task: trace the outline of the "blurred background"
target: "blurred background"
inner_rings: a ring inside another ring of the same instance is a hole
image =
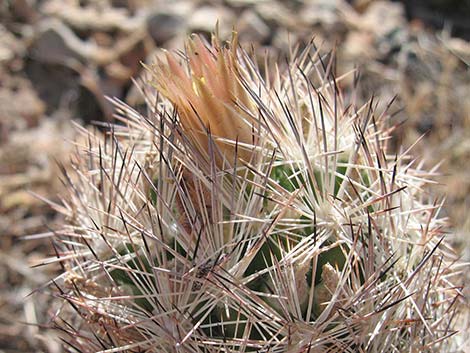
[[[72,122],[86,127],[95,122],[113,122],[113,110],[104,96],[117,97],[139,109],[144,109],[144,103],[132,80],[143,78],[142,62],[149,63],[165,49],[183,49],[186,35],[195,32],[209,36],[218,20],[221,38],[229,38],[233,27],[239,32],[241,45],[262,57],[268,49],[270,58],[284,62],[291,44],[306,43],[313,36],[322,51],[336,50],[338,75],[359,67],[361,75],[357,93],[359,101],[365,102],[373,95],[377,97],[379,106],[385,107],[393,97],[398,96],[390,109],[393,116],[390,125],[397,125],[390,151],[401,145],[408,147],[423,137],[410,153],[421,157],[428,170],[440,163],[438,183],[428,196],[440,200],[446,195],[446,205],[442,212],[451,225],[449,236],[464,260],[470,259],[470,0],[411,0],[407,1],[337,0],[0,0],[0,352],[61,352],[60,344],[52,338],[56,333],[43,328],[54,314],[49,308],[47,293],[27,295],[52,278],[57,270],[53,265],[36,267],[45,258],[55,255],[48,236],[25,240],[20,237],[30,234],[47,234],[62,220],[40,197],[59,202],[62,185],[59,164],[67,168],[76,132]],[[342,83],[345,92],[352,83],[352,78]]]

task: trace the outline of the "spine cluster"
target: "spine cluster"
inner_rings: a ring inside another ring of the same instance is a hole
[[[305,50],[294,54],[288,65],[264,65],[263,70],[239,47],[235,34],[230,44],[222,45],[214,38],[211,45],[196,37],[189,39],[183,55],[170,54],[148,68],[149,82],[141,89],[149,104],[146,116],[114,99],[118,121],[105,138],[83,130],[87,143],[78,146],[73,171],[64,175],[69,192],[57,208],[67,216],[67,223],[55,235],[57,258],[64,271],[50,284],[60,304],[54,322],[65,335],[64,340],[70,352],[438,352],[451,347],[459,289],[452,283],[459,270],[445,236],[445,223],[438,215],[441,203],[432,201],[425,189],[434,177],[404,151],[388,154],[387,145],[392,128],[386,112],[377,111],[374,99],[358,107],[350,94],[342,93],[342,77],[334,77],[334,57],[319,52],[311,43]]]

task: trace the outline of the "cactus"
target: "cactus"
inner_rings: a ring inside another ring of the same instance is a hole
[[[229,44],[222,45],[215,36],[210,44],[197,37],[189,38],[184,55],[179,58],[171,53],[147,68],[150,79],[142,89],[148,104],[148,115],[143,115],[114,98],[118,122],[105,137],[83,130],[87,143],[77,148],[73,170],[64,174],[69,193],[56,208],[66,216],[66,224],[55,233],[55,247],[63,272],[50,284],[59,305],[53,320],[70,352],[413,352],[442,351],[452,344],[459,291],[453,283],[459,269],[445,235],[445,221],[437,216],[442,203],[432,202],[426,188],[434,175],[405,153],[388,154],[387,145],[391,130],[386,111],[379,111],[373,98],[361,107],[340,90],[341,77],[333,75],[334,57],[321,55],[311,42],[303,52],[295,52],[286,68],[266,64],[266,73],[261,73],[254,60],[238,45],[236,33]]]

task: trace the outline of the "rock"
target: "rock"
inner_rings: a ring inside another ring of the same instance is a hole
[[[77,97],[79,85],[79,74],[74,70],[68,67],[58,64],[50,64],[41,62],[33,59],[26,62],[24,71],[30,80],[35,90],[46,105],[46,113],[48,116],[65,104],[69,104],[71,100]]]
[[[169,13],[185,18],[190,18],[196,10],[197,1],[178,0],[169,1],[161,0],[155,5],[159,12]]]
[[[20,56],[24,54],[24,45],[10,32],[2,25],[0,23],[0,64],[10,63],[15,57]]]
[[[306,25],[310,26],[321,25],[329,27],[340,24],[340,17],[339,19],[340,11],[343,10],[348,5],[342,0],[310,0],[312,1],[307,1],[300,12],[299,16]]]
[[[0,213],[12,208],[21,207],[28,209],[35,207],[44,207],[43,203],[36,197],[27,197],[31,190],[37,192],[39,188],[46,186],[47,195],[52,196],[55,191],[62,187],[58,177],[60,170],[57,161],[67,164],[67,156],[72,145],[66,142],[67,139],[72,139],[75,132],[70,124],[64,124],[60,121],[53,119],[43,119],[37,127],[33,128],[15,131],[8,142],[0,147],[0,176],[2,180],[2,188],[0,188]]]
[[[26,0],[17,0],[9,2],[11,7],[10,9],[11,13],[15,19],[25,23],[29,23],[33,22],[36,18],[37,14],[34,8],[34,2]]]
[[[247,43],[264,43],[270,36],[271,31],[268,25],[252,10],[248,9],[243,12],[241,16],[237,22],[236,28],[239,34],[241,40]]]
[[[363,60],[370,60],[376,56],[376,50],[373,45],[374,44],[373,37],[369,32],[363,31],[352,31],[348,34],[342,49],[344,54],[347,59],[351,59],[356,60],[360,59]]]
[[[85,59],[78,48],[83,46],[81,41],[69,28],[59,21],[55,20],[46,20],[40,24],[37,35],[30,47],[30,54],[34,59],[45,63],[62,64],[72,64],[72,62],[83,62]]]
[[[405,12],[402,4],[386,1],[375,1],[368,7],[366,12],[362,15],[359,24],[362,29],[367,30],[374,34],[377,37],[384,37],[392,32],[406,27],[406,23]]]
[[[102,47],[90,40],[82,40],[68,27],[58,20],[53,19],[51,20],[45,20],[39,27],[39,34],[33,42],[31,46],[31,54],[34,59],[45,63],[51,63],[63,65],[78,70],[79,64],[89,61],[97,65],[106,65],[117,60],[123,55],[132,51],[138,45],[142,42],[146,35],[146,31],[144,27],[129,34],[118,36],[112,45],[108,47]]]
[[[227,8],[223,7],[203,6],[196,10],[190,19],[188,25],[190,30],[196,32],[203,32],[209,34],[213,32],[215,28],[217,23],[220,23],[219,30],[220,37],[224,38],[228,37],[235,22],[235,17],[231,11]]]
[[[226,4],[227,2],[230,6],[237,7],[243,7],[247,6],[251,7],[262,2],[271,1],[269,0],[226,0]]]
[[[75,29],[87,31],[92,30],[108,31],[117,30],[128,32],[132,32],[139,29],[143,26],[145,18],[142,12],[135,16],[131,17],[128,10],[124,8],[103,7],[99,2],[94,3],[81,7],[78,1],[51,0],[46,2],[41,7],[41,11],[44,15],[58,19]]]
[[[45,105],[38,97],[35,91],[33,90],[29,81],[22,79],[17,79],[12,81],[3,77],[3,84],[8,84],[8,87],[0,87],[0,127],[3,133],[3,137],[5,140],[8,136],[10,131],[23,129],[27,127],[36,126],[38,123],[45,110]],[[2,139],[2,136],[0,136],[0,143]]]
[[[176,36],[180,33],[185,31],[186,27],[185,19],[181,16],[175,14],[167,13],[154,13],[148,17],[147,22],[147,29],[149,34],[155,42],[157,46],[160,46]]]
[[[409,42],[409,32],[407,28],[406,23],[403,6],[399,3],[394,3],[386,1],[377,1],[371,3],[367,9],[362,15],[357,13],[345,15],[346,22],[351,29],[347,35],[346,44],[344,48],[347,55],[356,58],[371,60],[379,60],[384,61],[393,60],[393,54],[401,51],[403,46]]]
[[[361,13],[365,11],[367,8],[374,0],[351,0],[350,2],[352,6],[353,6],[355,10]]]
[[[287,29],[296,29],[299,25],[297,16],[282,2],[278,1],[269,1],[257,2],[255,6],[256,11],[263,20],[265,20],[268,25],[273,26],[279,26],[283,27]]]

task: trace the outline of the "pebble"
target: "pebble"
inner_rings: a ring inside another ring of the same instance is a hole
[[[17,56],[24,54],[24,46],[21,41],[20,41],[2,25],[0,23],[0,64],[7,63],[13,60]]]
[[[321,25],[332,26],[338,24],[340,21],[339,15],[340,15],[339,11],[344,7],[344,0],[316,0],[314,1],[306,1],[305,5],[304,5],[300,14],[300,17],[305,24],[311,26],[320,24]]]
[[[228,9],[224,7],[202,6],[196,10],[190,19],[188,25],[191,31],[199,32],[212,33],[216,27],[216,23],[220,23],[219,29],[219,33],[222,38],[226,38],[231,32],[232,28],[231,24],[235,23],[235,17],[233,13]]]
[[[59,64],[70,63],[77,60],[83,63],[84,59],[74,47],[79,45],[80,40],[72,31],[71,29],[58,20],[45,20],[39,27],[39,32],[32,44],[29,51],[34,59],[46,63],[50,63]]]
[[[367,9],[367,10],[361,18],[360,23],[362,28],[371,32],[377,37],[383,37],[396,30],[406,27],[406,20],[403,6],[400,4],[387,1],[374,1]]]
[[[185,31],[186,27],[185,19],[181,16],[174,14],[168,13],[158,12],[149,16],[147,20],[147,27],[149,35],[151,36],[157,46],[163,45],[165,43],[176,36],[180,33]]]
[[[269,27],[255,12],[250,9],[243,11],[237,23],[236,28],[240,35],[240,39],[245,42],[250,43],[264,43],[270,36],[271,31]]]
[[[293,13],[283,2],[274,1],[269,1],[257,2],[255,6],[256,11],[264,21],[274,28],[279,26],[288,29],[294,29],[298,27],[298,15]]]

